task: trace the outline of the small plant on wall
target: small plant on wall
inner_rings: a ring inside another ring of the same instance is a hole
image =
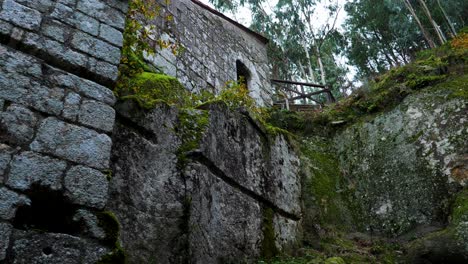
[[[143,60],[143,54],[152,55],[155,53],[154,48],[150,44],[154,42],[162,49],[170,49],[175,55],[180,49],[177,43],[161,39],[159,29],[151,22],[158,18],[170,23],[173,19],[172,15],[156,0],[131,0],[129,4],[129,10],[127,14],[124,36],[124,45],[122,51],[122,56],[120,70],[120,83],[125,82],[122,78],[131,77],[144,71],[151,71]],[[165,0],[163,5],[168,6],[171,1]]]

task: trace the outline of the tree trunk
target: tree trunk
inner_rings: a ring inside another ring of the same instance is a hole
[[[443,44],[447,41],[446,38],[440,28],[436,22],[433,18],[425,2],[425,0],[418,0],[423,8],[424,11],[429,20],[433,26],[437,36],[438,36],[440,43]]]
[[[421,30],[422,33],[426,41],[430,48],[435,48],[436,46],[430,35],[424,27],[416,13],[409,0],[403,0],[405,5],[410,12]]]
[[[455,35],[456,37],[457,33],[454,26],[452,22],[448,16],[445,10],[442,6],[440,2],[440,0],[437,0],[438,5],[441,11],[449,26],[451,32],[454,37]]]

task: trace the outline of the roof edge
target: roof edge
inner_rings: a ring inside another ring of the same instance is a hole
[[[267,44],[269,41],[269,39],[257,32],[256,32],[249,28],[230,18],[225,15],[224,14],[197,0],[191,0],[192,2],[206,10],[222,18],[235,25],[241,29],[252,35],[258,39],[264,44]]]

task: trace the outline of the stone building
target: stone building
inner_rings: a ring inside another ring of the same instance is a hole
[[[162,105],[146,112],[127,101],[117,103],[112,89],[117,80],[128,2],[124,0],[0,0],[0,263],[77,263],[114,263],[124,257],[118,243],[127,251],[128,263],[225,263],[259,258],[266,242],[271,248],[283,250],[290,248],[300,239],[301,229],[299,159],[283,136],[270,137],[247,113],[233,112],[216,104],[183,115],[183,110]],[[227,80],[235,80],[240,75],[246,76],[251,93],[260,105],[270,103],[266,58],[266,39],[197,2],[173,0],[168,9],[176,18],[168,35],[183,44],[186,51],[177,58],[163,52],[161,56],[151,58],[155,65],[165,65],[166,73],[175,75],[190,89],[210,89],[218,93]],[[204,117],[209,123],[199,136],[199,149],[187,156],[184,168],[179,161],[184,137],[176,132],[184,128],[181,118],[193,121],[191,115]]]
[[[99,226],[98,219],[107,202],[108,183],[105,174],[110,167],[111,139],[115,116],[114,104],[116,99],[110,89],[117,79],[128,1],[112,0],[43,0],[39,1],[23,0],[0,0],[0,263],[94,263],[112,251],[112,246],[103,242],[107,236]]]
[[[245,76],[250,93],[259,105],[268,105],[272,102],[267,50],[268,39],[196,0],[171,0],[165,11],[174,18],[169,23],[160,19],[156,22],[156,26],[164,32],[163,38],[168,38],[182,46],[183,51],[176,56],[169,50],[163,50],[156,55],[147,58],[150,63],[161,68],[167,74],[177,77],[187,89],[197,91],[204,88],[217,93],[223,88],[228,81],[237,80],[240,75]]]

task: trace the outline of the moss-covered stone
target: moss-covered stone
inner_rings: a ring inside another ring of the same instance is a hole
[[[304,139],[301,143],[301,149],[303,164],[308,164],[303,168],[307,170],[304,175],[308,175],[303,180],[303,194],[306,222],[305,224],[306,232],[312,232],[306,227],[310,224],[319,224],[324,228],[327,226],[334,226],[341,230],[350,230],[354,228],[355,224],[355,216],[353,213],[353,207],[349,202],[348,193],[353,190],[353,186],[346,184],[343,180],[337,157],[328,139],[321,137],[311,137]]]
[[[119,223],[117,219],[113,213],[108,211],[96,213],[98,220],[98,226],[102,228],[105,234],[105,238],[101,240],[105,245],[112,249],[112,251],[101,258],[98,262],[98,264],[108,264],[113,263],[118,264],[122,264],[126,263],[126,255],[124,249],[120,245],[119,240],[119,232],[120,228]]]
[[[180,83],[176,78],[168,75],[146,72],[142,72],[127,80],[125,82],[118,85],[115,92],[121,100],[131,99],[136,101],[143,109],[152,109],[157,103],[164,102],[171,105],[186,106],[191,105],[191,95]]]
[[[177,151],[178,162],[177,165],[179,169],[183,169],[187,162],[187,153],[198,148],[203,135],[205,131],[209,124],[209,111],[205,110],[199,110],[193,109],[187,108],[189,109],[181,109],[178,116],[178,124],[176,128],[176,132],[179,137],[181,141],[181,144]]]
[[[276,256],[277,256],[279,252],[276,244],[275,229],[274,231],[273,221],[274,213],[272,209],[270,208],[265,208],[263,211],[263,221],[262,223],[263,237],[261,249],[262,258],[267,259],[271,259]]]

